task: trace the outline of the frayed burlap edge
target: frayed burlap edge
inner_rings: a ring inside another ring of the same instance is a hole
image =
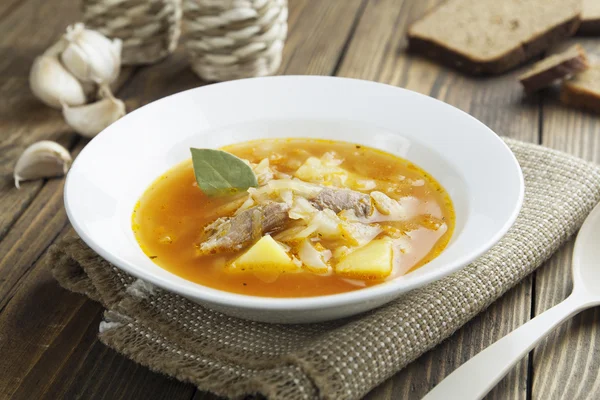
[[[133,295],[130,289],[142,281],[129,277],[122,277],[109,271],[115,271],[115,267],[103,260],[80,239],[76,236],[67,236],[51,248],[48,262],[57,281],[65,288],[83,294],[100,303],[108,309],[100,326],[99,340],[131,359],[153,370],[193,384],[221,396],[241,398],[249,394],[260,393],[271,398],[298,398],[309,399],[318,397],[316,388],[306,374],[285,357],[274,358],[269,361],[249,362],[247,367],[240,365],[240,360],[226,353],[220,354],[222,347],[214,343],[198,343],[188,336],[176,335],[167,340],[167,336],[181,327],[164,317],[151,306],[152,292],[144,294],[142,286],[136,288],[139,292]],[[192,307],[200,307],[184,299],[179,299]],[[160,291],[154,287],[143,285],[150,291]],[[296,392],[300,387],[301,397],[289,392]],[[102,288],[101,294],[96,290],[96,286]],[[282,380],[281,376],[288,376],[287,380]],[[135,319],[127,315],[136,315]]]

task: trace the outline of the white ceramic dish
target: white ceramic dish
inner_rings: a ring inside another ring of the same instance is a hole
[[[290,323],[315,322],[348,316],[369,310],[393,300],[401,294],[441,278],[463,267],[494,245],[507,231],[516,219],[522,203],[524,188],[521,170],[514,156],[502,140],[486,126],[462,111],[429,97],[403,89],[371,82],[339,78],[306,76],[258,78],[216,84],[186,91],[151,103],[129,114],[109,127],[89,143],[76,159],[67,177],[65,189],[65,205],[70,221],[83,240],[101,256],[122,270],[169,291],[178,293],[211,308],[234,316],[267,322]],[[348,141],[379,148],[406,158],[427,170],[446,188],[453,200],[456,212],[456,229],[449,246],[433,261],[411,273],[376,286],[348,293],[308,298],[270,298],[241,295],[208,288],[176,276],[154,264],[140,249],[131,230],[131,213],[136,202],[151,182],[175,164],[189,157],[189,147],[215,147],[247,140],[272,137],[316,137]]]

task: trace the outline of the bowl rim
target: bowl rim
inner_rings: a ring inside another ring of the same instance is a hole
[[[67,193],[72,183],[72,174],[68,173],[64,185],[64,204],[68,218],[75,231],[88,246],[104,259],[128,274],[185,297],[227,307],[268,311],[302,310],[306,311],[352,305],[387,296],[392,296],[400,292],[405,293],[438,280],[462,269],[492,248],[509,230],[515,222],[522,208],[525,190],[522,170],[514,154],[504,140],[486,125],[463,110],[437,99],[411,90],[384,83],[345,77],[289,75],[241,79],[192,88],[153,101],[127,114],[129,115],[136,113],[148,106],[167,101],[172,97],[193,91],[200,91],[207,87],[218,85],[235,85],[239,82],[253,80],[332,80],[359,82],[374,85],[383,85],[440,103],[451,108],[489,133],[501,148],[507,152],[518,173],[519,194],[511,214],[502,227],[486,243],[475,250],[446,264],[444,268],[432,271],[425,275],[414,278],[409,282],[400,283],[403,275],[384,283],[348,292],[308,297],[269,297],[240,294],[213,288],[195,282],[195,287],[185,286],[175,281],[148,274],[140,273],[141,269],[135,268],[134,264],[106,250],[87,234],[74,215],[69,203],[70,199]],[[78,162],[90,147],[105,131],[103,131],[88,143],[73,162],[71,170],[77,168]]]

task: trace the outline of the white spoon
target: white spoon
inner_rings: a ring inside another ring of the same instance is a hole
[[[562,302],[529,321],[479,353],[454,371],[428,393],[422,400],[446,400],[453,399],[468,400],[481,399],[507,374],[510,369],[553,329],[562,322],[583,310],[600,304],[600,204],[598,204],[586,219],[577,236],[574,249],[572,265],[574,287],[572,294]]]

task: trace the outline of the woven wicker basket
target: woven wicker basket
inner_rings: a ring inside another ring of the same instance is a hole
[[[153,63],[164,58],[175,50],[181,31],[181,0],[83,0],[83,16],[85,25],[109,37],[123,39],[122,61],[123,65],[148,64]]]
[[[199,77],[208,81],[220,81],[274,74],[280,66],[283,46],[287,33],[287,0],[183,0],[183,20],[186,33],[185,44],[192,68]]]

